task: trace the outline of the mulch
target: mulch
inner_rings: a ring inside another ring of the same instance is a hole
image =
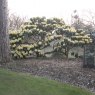
[[[57,59],[30,59],[16,60],[9,63],[5,65],[1,65],[1,67],[10,69],[14,71],[21,72],[27,72],[33,75],[38,76],[44,77],[55,80],[65,83],[67,83],[80,87],[88,89],[93,92],[95,92],[95,69],[87,68],[83,68],[83,61],[81,59],[71,60],[63,59],[59,59],[55,58]]]

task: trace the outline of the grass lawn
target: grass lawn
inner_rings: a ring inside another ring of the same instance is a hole
[[[87,91],[86,90],[71,86],[67,84],[63,84],[52,80],[49,80],[45,78],[30,76],[32,75],[22,73],[18,73],[3,69],[0,69],[0,95],[94,95]]]

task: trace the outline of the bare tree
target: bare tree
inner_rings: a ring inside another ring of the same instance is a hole
[[[7,18],[8,14],[7,7],[7,0],[0,0],[0,63],[4,63],[10,61],[10,52],[9,41],[8,28],[8,18],[7,20],[8,16]]]
[[[91,26],[95,27],[95,12],[91,10],[87,10],[86,12],[85,10],[83,21],[84,21],[88,24],[93,25]]]
[[[71,25],[77,29],[82,29],[86,31],[86,33],[89,33],[95,31],[95,13],[90,10],[86,10],[86,11],[82,13],[84,14],[79,15],[77,11],[74,11],[72,16]]]
[[[25,22],[25,18],[23,17],[21,17],[13,13],[14,14],[10,14],[9,19],[9,30],[16,30],[20,29],[21,25]]]

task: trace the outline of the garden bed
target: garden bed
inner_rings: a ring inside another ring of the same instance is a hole
[[[94,92],[95,92],[95,69],[83,68],[82,65],[83,64],[82,60],[76,60],[78,59],[74,60],[60,59],[26,59],[22,60],[17,60],[7,64],[8,65],[0,66],[2,67],[10,69],[14,71],[21,72],[28,72],[32,74],[33,75],[35,75],[49,78],[50,79],[56,80],[66,83],[70,83],[70,84],[85,88],[86,88]]]

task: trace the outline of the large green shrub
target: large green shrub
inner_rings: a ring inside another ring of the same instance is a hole
[[[25,58],[33,54],[34,54],[38,57],[41,56],[45,56],[45,52],[44,54],[41,50],[48,46],[50,46],[51,41],[52,42],[56,42],[53,46],[53,51],[51,52],[60,52],[66,55],[67,56],[68,56],[68,52],[70,48],[70,47],[75,46],[79,46],[79,45],[81,46],[85,44],[88,44],[92,42],[92,39],[88,36],[90,35],[84,34],[86,33],[82,30],[75,30],[74,28],[67,25],[66,25],[62,19],[55,18],[49,19],[44,18],[46,17],[39,18],[41,17],[34,17],[36,18],[31,18],[30,21],[25,23],[21,28],[21,30],[17,31],[11,31],[10,34],[10,41],[11,51],[13,58]]]

